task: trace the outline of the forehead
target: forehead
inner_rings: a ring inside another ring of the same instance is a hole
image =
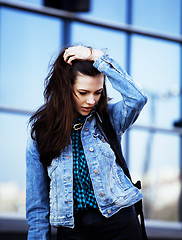
[[[80,89],[95,90],[97,90],[103,88],[104,80],[104,74],[102,74],[102,73],[95,76],[90,76],[79,73],[76,78],[75,81],[74,86],[73,84],[74,88]]]

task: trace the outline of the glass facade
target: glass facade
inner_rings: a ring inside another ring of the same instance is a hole
[[[27,130],[28,116],[19,115],[15,114],[4,113],[0,113],[0,129],[1,135],[0,139],[1,153],[0,184],[0,214],[5,212],[9,213],[24,214],[25,210],[25,151],[27,135]]]
[[[113,22],[126,23],[127,11],[126,13],[127,4],[127,0],[123,0],[117,1],[119,0],[114,0],[111,2],[107,2],[107,4],[105,0],[90,0],[90,11],[87,13],[79,13],[79,15],[84,16],[89,16],[94,18],[111,22],[111,21]]]
[[[151,1],[141,0],[134,0],[133,3],[133,9],[132,7],[133,13],[132,17],[133,21],[133,25],[150,30],[154,31],[165,32],[169,34],[180,34],[181,32],[181,1],[179,0],[173,0],[175,1],[167,0],[155,0]]]
[[[180,117],[180,99],[179,95],[180,87],[180,44],[167,41],[154,39],[147,37],[141,37],[133,35],[132,38],[132,47],[131,70],[131,75],[134,76],[135,80],[140,83],[140,84],[147,94],[149,98],[149,101],[138,123],[157,126],[158,127],[172,127],[174,121]]]
[[[0,72],[1,85],[0,90],[0,104],[3,105],[21,109],[34,110],[43,103],[43,95],[42,95],[44,84],[44,79],[46,76],[50,59],[56,56],[60,48],[61,40],[61,35],[62,21],[54,18],[40,16],[36,14],[24,12],[17,10],[2,8],[0,12],[1,16],[1,27],[0,31],[1,41],[0,39],[1,46],[0,63],[1,61]]]
[[[62,30],[62,20],[40,15],[2,7],[0,10],[1,21],[0,36],[0,107],[7,109],[14,109],[13,114],[9,113],[7,110],[0,113],[1,133],[0,137],[1,155],[0,182],[0,213],[9,212],[14,213],[25,214],[25,151],[27,135],[28,121],[30,116],[19,114],[19,110],[34,112],[43,102],[43,98],[44,80],[48,72],[50,60],[56,57],[60,49],[62,39],[60,34]]]
[[[181,155],[181,138],[179,134],[168,130],[173,129],[173,123],[181,118],[181,42],[175,42],[153,37],[141,35],[135,33],[105,28],[72,20],[66,23],[65,19],[43,15],[22,10],[1,6],[0,11],[0,126],[1,133],[0,138],[1,153],[0,184],[0,213],[16,213],[25,214],[25,150],[27,134],[29,130],[27,126],[30,113],[34,111],[43,103],[43,96],[44,80],[49,70],[49,65],[56,56],[64,44],[75,44],[79,43],[101,49],[106,49],[130,74],[142,87],[148,96],[149,100],[137,122],[127,134],[127,142],[124,138],[124,146],[128,151],[127,160],[134,180],[142,179],[143,185],[145,218],[154,220],[177,221],[181,219],[179,210],[181,185],[180,177]],[[145,29],[149,32],[163,33],[176,36],[181,34],[181,0],[156,0],[152,1],[140,0],[118,0],[110,1],[106,4],[104,0],[90,0],[90,13],[76,13],[79,16],[108,23],[116,23],[127,27],[126,23],[131,22],[131,26],[141,29]],[[120,97],[108,83],[109,96],[116,102]],[[43,5],[43,1],[22,1],[17,2],[34,5],[38,8]],[[65,43],[65,25],[67,32],[69,41]],[[165,129],[162,133],[161,129]]]

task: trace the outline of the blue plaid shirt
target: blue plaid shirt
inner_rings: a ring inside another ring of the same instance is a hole
[[[74,129],[78,129],[76,130],[72,129],[71,136],[72,140],[73,158],[73,191],[74,207],[74,211],[77,212],[80,210],[86,210],[92,208],[98,208],[92,185],[87,164],[82,144],[80,135],[82,127],[79,127],[79,126],[84,124],[86,117],[82,116],[72,123],[73,127],[76,123],[81,125],[75,125],[78,126]]]

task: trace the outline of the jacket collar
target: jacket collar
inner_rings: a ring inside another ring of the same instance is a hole
[[[102,124],[102,120],[99,114],[96,110],[95,107],[90,113],[87,118],[88,119],[95,115],[97,115],[97,117]]]

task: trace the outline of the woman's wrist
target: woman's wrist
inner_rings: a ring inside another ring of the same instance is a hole
[[[100,51],[101,50],[89,48],[91,53],[90,52],[89,60],[94,61],[95,61],[103,55],[104,55],[104,52]]]

